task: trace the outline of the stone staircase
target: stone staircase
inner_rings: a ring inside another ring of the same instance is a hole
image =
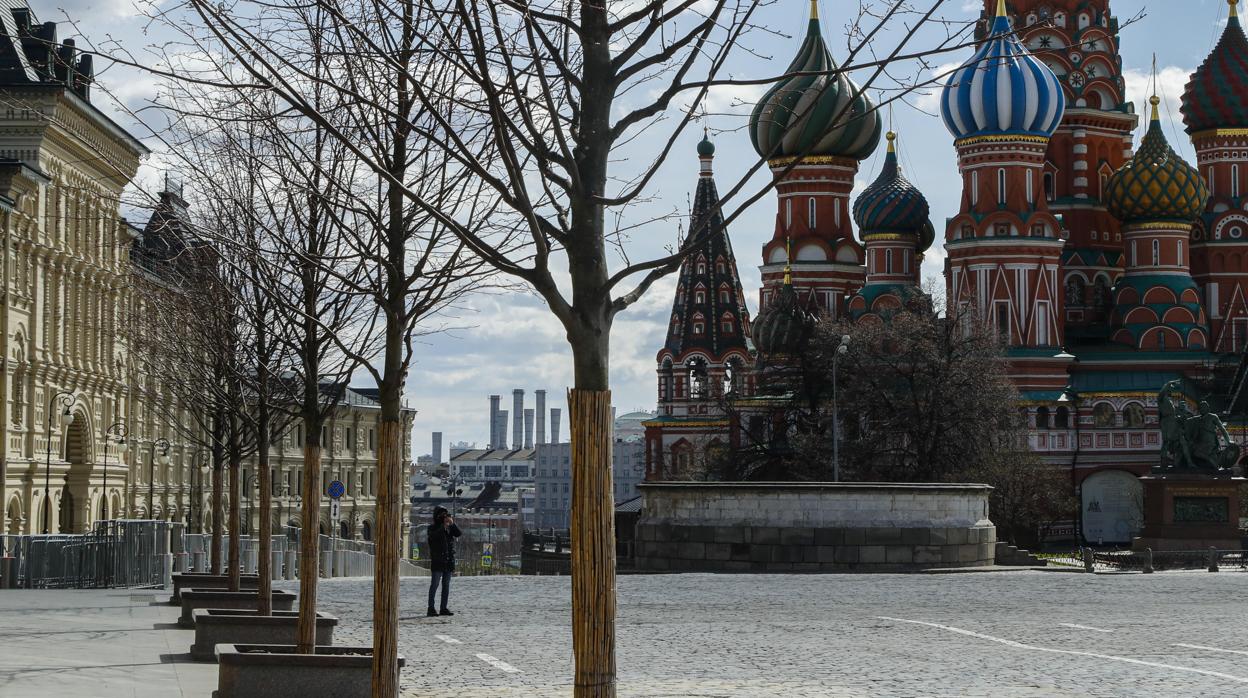
[[[1047,566],[1047,561],[1039,559],[1028,551],[1016,547],[1005,542],[997,542],[995,548],[995,564],[999,566]]]

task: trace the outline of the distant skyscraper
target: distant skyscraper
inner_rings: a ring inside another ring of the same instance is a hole
[[[442,432],[433,432],[432,437],[432,453],[433,465],[436,466],[442,463]]]

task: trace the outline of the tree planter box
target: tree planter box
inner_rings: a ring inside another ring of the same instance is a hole
[[[179,627],[193,628],[194,619],[193,612],[197,609],[231,609],[256,610],[260,596],[257,591],[243,591],[235,592],[216,590],[187,589],[181,593],[182,612],[178,622]],[[274,611],[291,611],[297,595],[275,589],[272,593],[272,607]]]
[[[266,645],[220,644],[216,650],[219,667],[218,689],[213,693],[213,698],[304,698],[308,696],[333,696],[337,698],[369,698],[371,694],[372,647],[315,647],[315,654],[295,654],[293,645]],[[398,659],[400,667],[404,665],[404,657]]]
[[[229,583],[229,576],[224,574],[196,573],[179,573],[172,575],[173,592],[170,601],[170,605],[179,605],[181,601],[181,592],[186,589],[228,589]],[[257,575],[251,575],[243,574],[240,579],[240,589],[245,590],[257,590],[259,585],[259,579]]]
[[[292,644],[296,642],[298,613],[294,611],[275,611],[273,615],[259,617],[253,609],[198,609],[193,612],[195,640],[190,649],[194,661],[216,661],[215,650],[217,644]],[[315,640],[316,645],[332,646],[333,642],[333,631],[338,622],[336,617],[322,613],[317,613]]]

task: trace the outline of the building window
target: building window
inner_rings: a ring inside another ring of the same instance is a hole
[[[1031,232],[1032,236],[1040,238],[1045,237],[1045,226],[1042,224],[1036,224],[1032,226]]]
[[[701,305],[705,304],[705,293],[701,290],[695,292],[695,304]]]
[[[995,306],[995,311],[996,329],[999,337],[1002,342],[1008,344],[1010,341],[1010,309],[1008,301],[998,301]]]
[[[727,288],[723,288],[720,292],[720,302],[724,304],[730,303],[730,292]]]
[[[1003,167],[998,170],[997,184],[998,182],[998,200],[999,204],[1004,205],[1006,202],[1006,171]]]
[[[841,204],[840,199],[834,199],[834,224],[839,227],[841,223]]]
[[[1240,195],[1239,166],[1236,164],[1231,166],[1231,197],[1237,199]]]
[[[1177,254],[1178,252],[1177,264],[1181,266],[1185,264],[1184,259],[1184,246],[1181,240],[1177,242]]]
[[[729,317],[725,317],[721,322],[721,330],[723,334],[728,335],[733,334],[733,328],[734,324],[732,319]]]
[[[1049,345],[1049,307],[1047,302],[1042,302],[1037,304],[1036,311],[1036,340],[1038,346],[1045,346]]]
[[[1053,173],[1049,172],[1044,174],[1044,186],[1046,199],[1051,202],[1055,199],[1055,178]]]
[[[1206,176],[1207,187],[1211,196],[1216,194],[1215,185],[1216,180],[1215,177],[1215,169],[1211,165],[1208,169],[1208,173]]]
[[[1036,410],[1036,427],[1039,429],[1050,429],[1050,417],[1049,408],[1042,406]]]
[[[706,271],[706,266],[704,262],[698,262],[696,267],[697,275],[705,275]]]
[[[1026,197],[1029,204],[1034,203],[1034,173],[1032,170],[1028,170],[1026,174]]]
[[[1143,406],[1138,403],[1130,403],[1123,409],[1124,426],[1131,428],[1138,428],[1144,426],[1145,415]]]
[[[973,239],[975,236],[974,228],[969,225],[963,225],[962,228],[962,239]]]
[[[999,223],[995,225],[995,235],[998,237],[1006,237],[1011,235],[1011,226],[1007,223]]]
[[[1151,246],[1152,248],[1152,266],[1159,266],[1160,262],[1159,241],[1154,239]]]
[[[893,250],[889,249],[885,251],[885,274],[893,274]]]
[[[1115,426],[1115,411],[1111,404],[1104,402],[1100,402],[1093,409],[1093,417],[1094,425],[1098,428],[1110,428]]]
[[[808,227],[813,230],[817,226],[816,207],[816,201],[814,197],[810,197],[808,200]]]
[[[910,260],[911,254],[909,250],[903,251],[903,273],[908,275],[910,272]]]
[[[1069,410],[1065,407],[1058,407],[1055,412],[1055,428],[1061,429],[1065,429],[1069,428]]]
[[[792,198],[785,199],[785,224],[787,228],[792,226]]]
[[[971,201],[972,205],[977,205],[979,196],[979,175],[978,171],[973,171],[971,174]]]
[[[704,334],[705,327],[703,322],[695,322],[693,325],[693,331],[694,335],[700,336]]]

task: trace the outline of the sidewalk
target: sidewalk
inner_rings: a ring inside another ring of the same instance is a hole
[[[217,686],[217,664],[191,662],[188,653],[195,632],[175,627],[179,609],[166,604],[170,592],[162,590],[115,589],[111,590],[2,590],[0,598],[0,697],[17,698],[59,696],[125,697],[185,697],[207,698]]]

